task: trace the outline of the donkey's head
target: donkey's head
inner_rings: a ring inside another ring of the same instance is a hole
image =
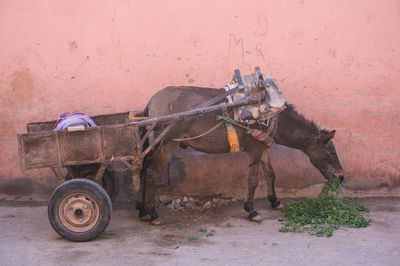
[[[324,130],[320,130],[318,135],[313,144],[308,147],[307,153],[309,157],[312,164],[321,172],[323,176],[329,180],[333,177],[336,177],[340,183],[344,180],[343,170],[340,163],[332,140],[335,134],[335,130],[330,131]]]

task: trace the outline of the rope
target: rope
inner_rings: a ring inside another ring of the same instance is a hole
[[[171,139],[174,141],[181,142],[179,141],[184,141],[193,140],[204,136],[210,133],[216,129],[224,123],[222,120],[221,122],[220,122],[213,127],[207,131],[197,136],[189,138],[183,138]]]
[[[219,115],[215,118],[218,120],[225,120],[227,122],[240,127],[245,129],[248,131],[245,133],[250,134],[252,131],[252,129],[248,127],[247,127],[242,124],[238,122],[237,121],[225,116],[219,116]]]

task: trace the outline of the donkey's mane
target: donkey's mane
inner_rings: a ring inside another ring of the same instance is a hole
[[[296,124],[296,126],[303,128],[306,130],[310,131],[312,133],[317,134],[319,133],[319,129],[317,125],[314,122],[314,121],[306,119],[303,115],[299,114],[296,109],[292,104],[286,104],[286,109],[290,115],[291,122]]]

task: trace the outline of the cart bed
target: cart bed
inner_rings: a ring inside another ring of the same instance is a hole
[[[57,131],[53,130],[56,121],[39,122],[27,124],[27,133],[22,134],[18,134],[18,140],[20,159],[22,169],[29,169],[47,167],[62,167],[80,164],[107,163],[113,160],[134,159],[138,159],[141,149],[139,130],[139,126],[132,124],[125,124],[138,115],[138,111],[96,116],[92,117],[98,127],[86,128],[82,131]]]

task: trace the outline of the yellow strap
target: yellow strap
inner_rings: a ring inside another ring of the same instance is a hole
[[[239,152],[240,150],[240,146],[239,141],[235,127],[231,124],[229,123],[225,123],[227,132],[227,136],[230,147],[230,152]]]

